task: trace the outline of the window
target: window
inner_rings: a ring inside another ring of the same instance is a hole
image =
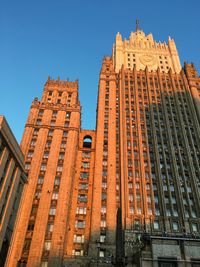
[[[34,146],[36,142],[36,139],[32,139],[31,142],[31,146]]]
[[[84,235],[74,235],[74,243],[84,243]]]
[[[105,235],[100,235],[100,243],[105,243],[106,237]]]
[[[53,192],[52,197],[53,200],[57,200],[58,198],[58,192]]]
[[[25,163],[25,170],[29,170],[30,168],[30,163]]]
[[[38,179],[38,184],[43,184],[44,180],[44,177],[43,176],[39,176]]]
[[[33,135],[38,135],[39,129],[34,129]]]
[[[83,256],[84,255],[84,251],[83,250],[79,250],[75,249],[77,250],[72,250],[72,255],[79,256]]]
[[[90,158],[90,152],[84,152],[86,151],[82,152],[82,157],[85,158]]]
[[[100,258],[105,257],[105,251],[104,250],[100,250],[99,252],[99,256]]]
[[[66,148],[66,141],[62,141],[61,144],[61,148]]]
[[[129,194],[129,201],[132,202],[133,202],[133,194]]]
[[[60,177],[55,177],[54,184],[55,185],[60,185]]]
[[[191,227],[192,225],[192,231],[194,232],[198,232],[198,227],[197,223],[192,223]]]
[[[65,127],[69,127],[69,121],[65,121],[64,126]]]
[[[85,168],[89,168],[90,167],[90,163],[88,162],[82,162],[82,167]]]
[[[90,136],[85,136],[83,140],[83,147],[86,148],[91,148],[92,146],[92,137]]]
[[[55,215],[56,213],[56,207],[50,207],[49,214],[50,215]]]
[[[130,207],[130,214],[134,214],[134,207]]]
[[[51,141],[49,140],[47,140],[46,144],[46,148],[49,148],[51,145]]]
[[[51,241],[45,241],[44,245],[44,249],[45,251],[49,251],[51,246]]]
[[[75,228],[79,228],[80,229],[85,228],[85,221],[83,220],[76,220],[75,223]]]
[[[172,228],[174,231],[178,231],[179,229],[179,227],[178,222],[173,222],[172,224]]]
[[[79,194],[78,197],[78,201],[81,202],[85,202],[86,204],[87,200],[87,195],[81,194]]]
[[[48,151],[44,151],[43,159],[44,157],[44,159],[48,159],[49,155],[49,152]]]
[[[48,133],[49,138],[50,136],[54,136],[53,135],[54,130],[52,129],[50,129]]]
[[[154,221],[154,225],[153,223],[154,230],[159,230],[160,226],[159,225],[159,221]]]
[[[155,211],[156,216],[159,216],[160,215],[160,211],[157,207]]]
[[[43,115],[44,111],[45,110],[39,110],[39,111],[38,115],[41,116]]]
[[[79,185],[79,189],[83,189],[87,190],[88,188],[88,183],[80,183]]]
[[[84,214],[85,216],[86,212],[86,207],[77,207],[76,210],[76,214],[82,214],[83,215]]]
[[[58,117],[57,116],[58,111],[57,113],[57,111],[53,111],[52,116],[54,118]]]
[[[106,193],[102,193],[101,199],[104,201],[107,199],[107,194]]]
[[[62,172],[63,168],[63,166],[62,165],[58,165],[57,168],[57,172]]]
[[[37,119],[36,124],[37,125],[41,125],[42,120],[41,119]]]
[[[85,172],[81,172],[80,174],[80,178],[83,179],[87,179],[89,177],[89,173]]]
[[[41,190],[36,190],[34,197],[34,198],[39,199],[41,194]]]
[[[106,227],[106,220],[101,220],[100,225],[100,227]]]
[[[102,206],[101,209],[101,214],[106,214],[106,206]]]
[[[32,158],[33,154],[33,152],[34,151],[30,150],[29,149],[27,157],[30,158]]]
[[[68,132],[67,131],[63,131],[63,137],[67,137],[68,136]]]
[[[46,229],[47,233],[52,232],[53,232],[53,223],[48,223],[47,226],[47,231]]]
[[[55,126],[55,120],[51,120],[50,124],[51,126]]]
[[[42,171],[46,171],[46,164],[44,163],[42,163],[40,170]]]
[[[70,112],[66,112],[66,119],[69,119],[71,114]]]

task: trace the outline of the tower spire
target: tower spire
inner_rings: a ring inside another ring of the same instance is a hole
[[[140,22],[138,18],[136,20],[136,31],[140,31]]]

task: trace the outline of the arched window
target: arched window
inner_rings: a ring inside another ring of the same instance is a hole
[[[90,136],[85,136],[83,140],[83,147],[86,148],[91,148],[92,144],[92,137]]]

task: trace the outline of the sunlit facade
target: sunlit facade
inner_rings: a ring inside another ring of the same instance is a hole
[[[59,266],[180,266],[183,262],[187,262],[187,266],[199,266],[200,262],[200,108],[200,79],[193,64],[185,64],[182,69],[174,40],[169,37],[168,44],[154,41],[152,34],[147,35],[138,27],[136,31],[131,33],[129,40],[123,40],[118,32],[113,48],[111,57],[105,57],[100,70],[96,127],[95,131],[81,129],[81,111],[78,96],[78,83],[66,81],[47,79],[41,100],[35,99],[32,104],[22,140],[21,146],[25,156],[25,164],[29,181],[24,192],[24,201],[16,228],[16,233],[11,246],[6,266],[52,267]]]

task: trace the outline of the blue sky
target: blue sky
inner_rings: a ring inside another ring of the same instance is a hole
[[[48,75],[55,79],[58,77],[71,80],[79,79],[79,94],[82,107],[82,127],[88,129],[95,129],[95,124],[98,82],[99,73],[103,56],[111,54],[113,41],[118,30],[124,38],[128,38],[131,31],[135,31],[135,21],[137,17],[140,19],[141,27],[147,34],[152,32],[155,40],[166,41],[169,35],[174,38],[178,49],[182,65],[184,61],[194,63],[200,73],[200,21],[199,17],[200,1],[196,0],[185,1],[177,0],[160,1],[160,0],[145,1],[123,0],[55,0],[16,1],[2,0],[0,6],[0,106],[0,114],[5,115],[18,141],[20,142],[31,103],[35,96],[40,97]]]

